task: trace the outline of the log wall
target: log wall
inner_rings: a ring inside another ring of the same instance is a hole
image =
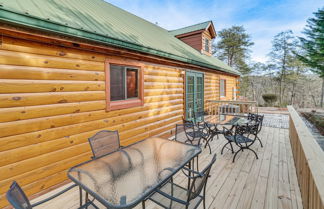
[[[52,45],[43,43],[39,43],[3,36],[0,48],[0,202],[0,209],[8,204],[4,195],[12,181],[16,180],[21,185],[28,196],[45,190],[66,180],[66,173],[67,169],[77,164],[90,159],[91,151],[87,139],[97,132],[103,129],[117,130],[120,132],[121,144],[126,145],[151,136],[160,135],[169,135],[177,122],[181,122],[184,110],[184,69],[148,63],[144,63],[144,106],[107,112],[105,98],[105,81],[104,64],[106,59],[113,58],[103,54]],[[219,75],[205,72],[205,99],[219,99]]]
[[[220,78],[218,79],[222,79],[226,80],[225,95],[225,97],[220,97],[220,100],[233,100],[234,92],[234,91],[232,90],[237,89],[237,78],[232,76],[224,75],[220,75]]]

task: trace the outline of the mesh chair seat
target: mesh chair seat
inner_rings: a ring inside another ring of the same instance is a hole
[[[235,136],[226,136],[225,138],[229,140],[230,141],[235,142],[235,141],[240,144],[243,143],[249,143],[253,142],[253,140],[247,137],[239,135],[237,135],[235,140]]]
[[[181,186],[171,182],[169,182],[163,186],[160,190],[161,191],[177,199],[187,202],[188,194],[189,191]],[[149,199],[162,207],[166,208],[170,208],[185,209],[186,205],[180,203],[164,196],[157,192],[155,192]],[[199,195],[194,199],[189,202],[189,208],[194,209],[192,208],[197,208],[203,199],[203,196]]]

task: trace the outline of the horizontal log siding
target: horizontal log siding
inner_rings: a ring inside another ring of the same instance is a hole
[[[184,91],[183,76],[180,69],[146,63],[144,67],[144,84],[145,106],[106,112],[104,62],[107,56],[97,53],[93,53],[10,38],[4,36],[0,48],[0,186],[0,209],[8,204],[5,198],[4,194],[13,180],[17,180],[21,184],[28,195],[40,192],[67,179],[66,170],[74,165],[90,159],[91,153],[87,138],[103,129],[114,129],[120,131],[121,145],[127,145],[154,135],[168,135],[175,125],[181,121],[183,113],[183,95]]]
[[[207,100],[219,100],[219,75],[214,73],[205,73],[204,80],[204,98],[205,100],[204,104],[206,110],[208,104]]]
[[[226,80],[226,95],[225,97],[221,97],[220,100],[233,100],[233,88],[237,88],[236,85],[237,87],[237,82],[235,77],[226,75],[222,75],[221,74],[220,79],[222,79]]]

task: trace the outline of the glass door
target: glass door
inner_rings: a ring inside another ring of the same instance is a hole
[[[204,111],[204,78],[203,73],[193,72],[186,72],[186,120],[193,120],[194,116],[194,113],[197,112]],[[197,119],[201,121],[201,118]]]

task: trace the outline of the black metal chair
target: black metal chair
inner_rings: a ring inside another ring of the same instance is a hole
[[[185,168],[188,172],[192,173],[192,175],[186,175],[192,181],[187,189],[173,182],[172,178],[168,183],[164,184],[161,188],[157,189],[148,199],[154,202],[160,206],[167,209],[176,208],[186,208],[184,209],[190,208],[194,209],[199,207],[200,203],[203,202],[204,209],[206,208],[205,198],[206,196],[206,187],[212,165],[216,162],[216,155],[214,155],[210,163],[200,172],[199,172]],[[145,201],[142,202],[142,207],[145,208]]]
[[[7,199],[12,206],[16,209],[31,209],[37,206],[47,202],[63,194],[68,191],[77,186],[78,185],[74,184],[56,194],[53,195],[41,201],[31,204],[29,200],[24,192],[18,184],[18,183],[14,181],[10,187],[6,194]],[[89,207],[90,205],[97,209],[100,209],[92,202],[95,200],[91,200],[80,206],[79,209],[81,209]],[[79,202],[82,203],[82,202],[83,201]]]
[[[195,126],[192,122],[187,122],[183,124],[176,124],[175,140],[181,142],[191,144],[196,146],[200,146],[201,141],[202,137],[203,134],[201,133],[200,132],[199,128]]]
[[[219,135],[223,135],[224,133],[224,131],[217,128],[218,124],[216,123],[211,122],[205,119],[206,115],[208,118],[208,113],[203,111],[199,112],[195,112],[194,115],[194,120],[197,125],[206,129],[207,129],[208,135],[209,136],[205,139],[203,140],[206,142],[205,147],[210,146],[209,142],[212,141],[215,136],[217,136],[217,139],[219,139]]]
[[[221,155],[222,154],[225,147],[229,144],[230,144],[231,149],[232,153],[234,153],[233,144],[238,145],[236,146],[240,148],[235,152],[233,159],[233,164],[235,161],[235,159],[238,153],[246,149],[252,151],[255,155],[258,160],[258,156],[256,152],[250,148],[254,143],[257,139],[257,136],[259,127],[259,123],[250,124],[248,123],[249,124],[239,125],[235,125],[234,133],[230,130],[225,127],[224,128],[225,133],[224,135],[227,142],[223,147],[221,151]]]
[[[250,113],[248,115],[248,120],[258,123],[259,123],[258,134],[261,132],[263,124],[264,115],[261,115]],[[257,134],[257,139],[260,143],[261,147],[263,147],[263,145],[260,138],[259,138]]]
[[[204,134],[199,128],[192,123],[194,122],[187,121],[186,123],[182,124],[176,124],[176,131],[174,140],[180,142],[189,144],[200,147],[201,145],[201,141],[202,137]],[[188,164],[187,167],[192,168],[190,167],[195,168],[195,164],[194,160]],[[199,168],[199,163],[198,165],[199,160],[199,156],[197,156],[196,159],[196,165],[197,171]]]
[[[121,147],[120,145],[120,141],[118,131],[103,130],[96,133],[96,134],[88,139],[89,142],[92,150],[93,156],[92,158],[94,159],[113,152],[117,150]]]

